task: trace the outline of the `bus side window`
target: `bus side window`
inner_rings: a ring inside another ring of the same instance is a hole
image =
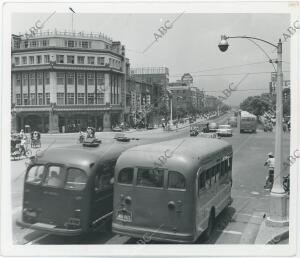
[[[220,170],[220,178],[222,178],[225,174],[225,161],[222,161],[220,164],[221,169]]]
[[[124,168],[119,172],[118,179],[118,183],[127,184],[132,184],[133,182],[134,168]]]
[[[204,189],[205,189],[205,171],[204,171],[199,175],[198,180],[198,195],[200,191]]]
[[[220,165],[221,164],[218,164],[214,166],[214,182],[216,183],[218,180]]]
[[[229,170],[232,170],[232,155],[229,160]]]
[[[209,188],[211,185],[211,180],[212,168],[208,169],[206,172],[206,177],[205,175],[206,179],[206,188]]]
[[[108,166],[102,168],[100,172],[99,171],[95,178],[95,191],[98,192],[107,190],[112,188],[113,186],[112,182],[114,181],[112,180],[114,175],[113,172],[113,168],[114,167],[106,165]]]

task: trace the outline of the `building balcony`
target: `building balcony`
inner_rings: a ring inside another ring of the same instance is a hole
[[[62,111],[67,112],[74,111],[78,112],[83,111],[121,111],[122,109],[121,105],[119,104],[113,104],[109,106],[108,106],[104,104],[85,104],[79,105],[76,104],[72,105],[56,105],[52,107],[51,105],[16,105],[14,108],[17,113],[22,112],[49,112],[51,111],[58,112]]]

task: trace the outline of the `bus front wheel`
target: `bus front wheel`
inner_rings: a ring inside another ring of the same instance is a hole
[[[213,208],[210,213],[208,224],[208,226],[203,235],[203,238],[206,242],[211,236],[214,228],[215,220],[215,213]]]

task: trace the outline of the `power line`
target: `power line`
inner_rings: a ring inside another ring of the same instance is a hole
[[[250,73],[252,72],[246,73],[232,73],[216,74],[204,74],[193,76],[196,77],[203,77],[208,76],[206,77],[213,76],[211,77],[218,76],[232,76],[241,75],[250,74],[248,75],[253,74],[270,74],[273,72],[269,71],[264,71],[266,72],[254,72]],[[282,71],[285,73],[289,73],[291,71]]]
[[[241,91],[253,91],[258,90],[265,91],[268,89],[257,89],[259,88],[256,89],[252,88],[254,89],[249,89],[239,90],[235,90],[232,92]],[[222,92],[223,90],[210,91],[204,90],[206,92]]]

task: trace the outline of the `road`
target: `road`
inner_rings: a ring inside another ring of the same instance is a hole
[[[246,244],[254,243],[255,237],[258,231],[263,215],[268,213],[269,209],[269,199],[270,193],[263,188],[267,174],[267,168],[263,166],[268,152],[274,152],[275,140],[275,132],[264,132],[260,130],[255,134],[239,134],[239,128],[234,128],[233,137],[222,138],[232,144],[234,152],[233,159],[233,183],[232,192],[233,202],[231,206],[227,208],[218,216],[213,234],[209,240],[205,242],[199,237],[198,244]],[[29,229],[21,229],[15,225],[15,221],[19,217],[21,212],[23,185],[25,166],[25,160],[12,161],[12,182],[13,238],[13,243],[26,245],[38,244],[135,244],[136,240],[131,239],[127,237],[116,235],[111,232],[106,231],[90,234],[83,237],[67,237],[50,235]],[[146,136],[144,132],[133,132],[131,135],[135,137],[154,139],[172,139],[189,136],[189,128],[187,128],[171,132],[164,132],[157,130],[151,131]],[[47,135],[43,136],[43,148],[53,143],[52,147],[73,144],[76,140],[78,134],[67,134],[65,135]],[[289,153],[289,142],[290,136],[287,132],[284,136],[284,153]],[[101,138],[104,141],[111,141],[112,133],[101,133]],[[224,123],[231,114],[228,114],[216,120],[220,123]]]

